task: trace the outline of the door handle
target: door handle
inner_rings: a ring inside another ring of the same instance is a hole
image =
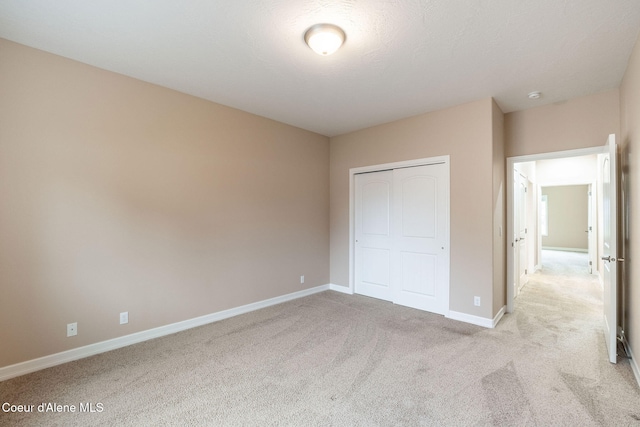
[[[602,260],[609,262],[616,262],[616,261],[620,262],[624,262],[624,258],[617,258],[609,256],[605,256],[607,257],[601,257]]]

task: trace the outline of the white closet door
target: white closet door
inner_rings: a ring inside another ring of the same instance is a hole
[[[392,286],[394,290],[394,302],[403,305],[445,315],[448,309],[449,289],[448,235],[447,231],[448,217],[448,170],[445,164],[435,164],[394,170],[394,194],[392,222],[393,237],[392,258]]]
[[[356,196],[355,205],[355,289],[357,293],[440,314],[446,314],[449,303],[449,274],[448,223],[449,183],[448,164],[443,163],[355,175]]]
[[[391,223],[392,184],[393,171],[384,171],[355,175],[356,196],[355,213],[356,218],[355,223],[355,291],[360,294],[389,301],[392,301],[391,278],[391,252],[392,246]]]

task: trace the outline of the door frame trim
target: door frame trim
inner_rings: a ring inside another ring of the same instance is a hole
[[[517,163],[544,160],[575,157],[599,154],[604,153],[602,145],[597,147],[593,147],[535,154],[507,157],[506,162],[506,191],[507,225],[506,229],[507,257],[506,295],[507,299],[507,313],[512,313],[514,310],[514,292],[513,285],[515,282],[515,265],[513,241],[514,231],[514,197],[513,193],[514,165]]]
[[[446,237],[446,245],[450,269],[450,201],[451,197],[450,182],[450,155],[440,156],[374,165],[351,168],[349,170],[349,289],[348,293],[355,294],[355,175],[365,173],[382,171],[386,170],[429,165],[444,163],[448,166],[449,192],[447,199],[447,230],[449,231]],[[445,317],[449,311],[449,297],[447,294],[447,299]],[[450,276],[448,285],[450,289]]]

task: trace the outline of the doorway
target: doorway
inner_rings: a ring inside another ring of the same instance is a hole
[[[514,200],[518,194],[514,184],[514,176],[517,172],[516,165],[522,162],[573,160],[584,158],[595,160],[596,175],[591,171],[584,180],[588,181],[595,178],[598,212],[597,227],[588,224],[597,235],[598,271],[602,293],[604,321],[604,336],[610,362],[616,363],[617,330],[618,326],[617,311],[618,300],[617,293],[617,263],[625,260],[617,257],[617,183],[618,179],[617,168],[617,148],[614,135],[610,135],[604,147],[508,158],[507,163],[507,230],[512,249],[507,251],[507,312],[513,312],[516,295],[517,264],[515,260],[515,239],[517,235],[515,205]],[[561,176],[565,178],[577,168],[565,167]],[[539,168],[536,166],[536,174],[539,175]]]
[[[518,244],[528,253],[527,274],[532,273],[542,267],[543,232],[550,228],[548,213],[548,197],[543,197],[542,188],[575,185],[584,185],[592,190],[592,196],[596,193],[593,189],[598,178],[598,156],[603,153],[603,147],[590,148],[507,158],[507,235],[511,246],[507,253],[507,312],[513,312],[515,299],[521,286],[520,252],[516,250]],[[533,221],[529,220],[528,238],[523,245],[519,238],[521,231],[517,225],[519,207],[517,199],[521,197],[517,186],[520,174],[526,176],[533,184],[533,188],[528,190],[534,197],[525,199],[537,205],[532,209],[526,209],[527,213],[534,216]],[[595,213],[595,200],[594,196],[582,208],[590,221],[580,233],[587,236],[589,261],[592,265],[592,274],[599,274],[596,242],[599,224]],[[547,216],[540,213],[546,210]]]

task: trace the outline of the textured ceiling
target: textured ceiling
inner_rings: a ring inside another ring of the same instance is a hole
[[[329,136],[333,136],[373,125],[492,96],[505,113],[582,96],[618,87],[640,28],[640,3],[636,0],[365,0],[360,1],[298,0],[122,0],[102,1],[70,0],[0,0],[0,37]],[[329,58],[317,55],[304,44],[303,35],[307,28],[318,22],[333,22],[346,30],[347,43]],[[528,100],[526,93],[540,89],[544,97],[535,101]]]

